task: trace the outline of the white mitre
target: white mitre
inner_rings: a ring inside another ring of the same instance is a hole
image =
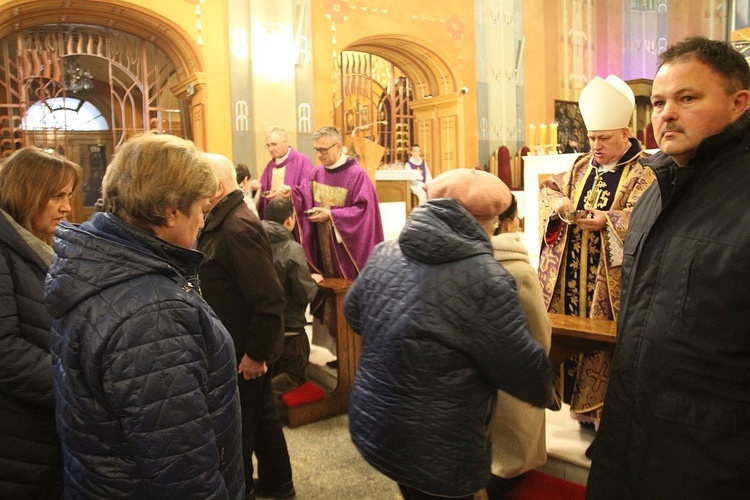
[[[606,79],[596,76],[581,91],[579,99],[579,107],[585,124],[588,131],[597,131],[621,129],[629,126],[635,104],[635,97],[628,84],[615,75],[610,75]]]

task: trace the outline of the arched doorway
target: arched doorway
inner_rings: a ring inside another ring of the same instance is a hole
[[[203,107],[192,105],[204,99],[199,79],[203,64],[197,46],[183,30],[168,20],[116,0],[65,4],[61,16],[59,2],[48,0],[23,0],[0,7],[0,72],[0,155],[7,156],[20,147],[31,144],[56,149],[84,168],[83,192],[76,199],[72,217],[76,222],[87,218],[94,208],[89,204],[99,189],[103,170],[117,146],[136,133],[149,130],[158,130],[193,139],[199,146],[205,143],[204,129],[193,130],[194,110]],[[29,129],[23,126],[26,110],[39,103],[69,96],[90,102],[102,111],[109,125],[105,131],[73,131],[67,126]],[[89,85],[75,85],[74,78],[89,79]],[[186,96],[189,83],[193,83],[193,96]]]
[[[418,142],[434,175],[450,169],[465,165],[464,137],[465,121],[462,95],[456,74],[435,50],[402,35],[381,35],[358,40],[348,45],[342,53],[339,67],[334,69],[334,76],[339,76],[340,85],[334,92],[335,122],[342,131],[347,131],[353,123],[360,126],[375,122],[374,128],[365,128],[363,134],[377,134],[378,142],[387,148],[383,162],[396,162],[403,158],[411,144]],[[346,113],[353,110],[352,102],[375,102],[378,95],[377,102],[371,111],[358,110],[352,121]],[[368,56],[375,56],[391,64],[391,68]],[[406,113],[403,102],[409,102]],[[368,80],[372,83],[359,85]]]

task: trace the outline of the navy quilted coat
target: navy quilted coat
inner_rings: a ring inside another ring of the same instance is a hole
[[[235,362],[231,338],[194,286],[195,272],[203,254],[177,247],[125,223],[111,214],[100,213],[79,228],[65,223],[57,227],[53,246],[56,253],[46,281],[47,306],[53,318],[51,335],[57,422],[63,449],[65,498],[147,498],[242,499],[244,491]]]
[[[488,424],[498,388],[542,408],[554,402],[551,371],[544,349],[530,335],[512,276],[494,259],[490,240],[480,225],[456,200],[446,198],[431,201],[413,211],[399,239],[378,245],[345,298],[345,312],[351,327],[362,335],[362,351],[350,401],[350,431],[355,444],[369,464],[397,482],[440,497],[471,495],[485,486],[490,476],[490,445]]]
[[[17,500],[26,499],[38,500],[59,498],[62,485],[62,464],[58,437],[55,429],[54,410],[54,394],[52,388],[52,364],[49,348],[50,317],[45,308],[43,286],[48,267],[47,263],[52,252],[46,245],[16,224],[4,211],[0,211],[0,462],[0,498]]]

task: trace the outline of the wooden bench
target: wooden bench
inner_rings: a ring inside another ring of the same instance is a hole
[[[584,352],[595,350],[606,350],[613,351],[616,343],[616,322],[609,320],[584,318],[550,313],[549,317],[552,328],[552,340],[549,358],[554,367],[571,356]]]
[[[321,292],[332,298],[335,305],[337,326],[337,353],[338,365],[337,386],[331,394],[327,395],[324,399],[288,408],[288,420],[290,428],[296,427],[346,413],[348,409],[349,397],[361,350],[361,337],[353,332],[346,321],[343,308],[344,295],[353,282],[344,279],[334,278],[325,278],[319,285]]]

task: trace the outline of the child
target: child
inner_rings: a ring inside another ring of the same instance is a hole
[[[275,364],[272,382],[273,391],[277,398],[283,394],[302,385],[306,380],[306,370],[309,362],[310,348],[309,341],[304,327],[306,323],[305,310],[319,290],[317,285],[322,279],[322,275],[310,273],[302,246],[292,238],[292,234],[295,224],[294,210],[291,201],[285,198],[276,198],[269,202],[262,222],[272,244],[273,258],[278,277],[284,288],[287,302],[284,317],[285,330],[283,354]]]

